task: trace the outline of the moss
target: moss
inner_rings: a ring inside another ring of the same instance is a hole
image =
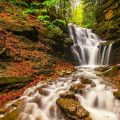
[[[15,110],[9,113],[4,117],[0,119],[1,120],[17,120],[18,116],[19,116],[20,110],[18,109]]]
[[[33,81],[33,77],[29,76],[31,77],[18,77],[13,76],[9,77],[2,77],[0,78],[0,82],[1,86],[3,84],[13,83],[17,83],[24,82]]]
[[[113,68],[105,72],[104,71],[104,76],[109,77],[115,76],[118,72],[119,68],[118,66],[114,66]]]

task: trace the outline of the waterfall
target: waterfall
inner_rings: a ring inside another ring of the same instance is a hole
[[[107,65],[109,64],[110,54],[112,48],[112,44],[108,45],[107,44],[105,45],[101,43],[106,42],[99,39],[99,37],[95,34],[93,33],[91,29],[82,28],[80,27],[69,23],[68,25],[69,29],[70,36],[72,39],[74,44],[71,48],[72,50],[72,52],[75,58],[75,62],[76,66],[87,66],[85,65],[89,66],[102,65]]]

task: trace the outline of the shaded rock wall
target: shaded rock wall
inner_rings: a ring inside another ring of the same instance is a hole
[[[113,44],[113,48],[111,56],[111,64],[115,64],[120,63],[120,6],[119,8],[120,4],[120,1],[118,0],[103,0],[103,1],[98,7],[96,11],[96,15],[97,25],[95,29],[95,33],[99,34],[102,38],[104,40],[110,41],[114,41],[115,43]]]

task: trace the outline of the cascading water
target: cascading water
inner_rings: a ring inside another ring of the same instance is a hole
[[[74,43],[74,45],[72,47],[72,52],[74,56],[75,60],[76,66],[87,66],[85,65],[89,66],[102,65],[108,65],[109,63],[110,53],[112,46],[112,44],[108,45],[104,45],[100,43],[103,43],[103,41],[99,39],[97,35],[93,33],[91,29],[81,28],[80,27],[69,23],[68,25],[70,34],[70,36],[72,39]]]
[[[81,83],[81,80],[83,76],[88,78],[88,79],[92,80],[92,82],[96,84],[92,88],[90,84],[86,85],[86,86],[82,92],[82,94],[78,92],[74,94],[78,97],[78,102],[90,113],[89,117],[93,119],[91,120],[120,120],[120,101],[116,99],[113,95],[113,91],[114,91],[111,87],[106,85],[106,83],[103,78],[95,75],[99,73],[90,68],[75,67],[79,70],[78,71],[68,76],[56,78],[55,80],[49,80],[45,82],[45,81],[39,83],[35,86],[27,89],[24,93],[24,95],[19,99],[23,100],[23,104],[21,106],[21,112],[17,120],[65,120],[65,118],[63,118],[62,113],[56,104],[56,100],[59,98],[59,94],[63,93],[67,93],[71,92],[69,90],[72,85]],[[109,62],[109,58],[112,45],[105,45],[107,46],[100,45],[101,42],[95,34],[94,35],[90,29],[81,28],[70,24],[69,25],[70,32],[71,37],[74,41],[74,45],[72,46],[72,50],[76,58],[78,65],[107,65]]]
[[[96,85],[96,87],[91,87],[91,85],[87,85],[82,94],[82,96],[79,92],[74,95],[78,97],[78,102],[87,110],[88,110],[92,119],[93,120],[120,120],[120,102],[113,96],[113,92],[114,90],[110,87],[109,87],[104,84],[104,80],[98,76],[96,76],[96,72],[91,69],[79,68],[77,69],[81,71],[79,72],[73,73],[72,75],[65,77],[60,77],[55,80],[56,81],[44,83],[40,83],[37,85],[31,88],[28,88],[25,92],[21,99],[24,100],[22,105],[21,108],[21,113],[18,119],[19,120],[65,120],[65,119],[61,117],[61,111],[57,108],[56,101],[59,97],[59,94],[68,92],[71,85],[75,84],[79,84],[81,81],[81,76],[84,76],[92,80]],[[39,93],[40,88],[42,88],[43,89],[42,94]],[[75,78],[77,78],[76,80],[75,82]],[[73,80],[74,78],[74,82]]]

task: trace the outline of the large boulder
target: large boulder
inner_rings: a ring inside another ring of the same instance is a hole
[[[62,98],[58,98],[56,102],[57,104],[66,115],[70,118],[74,120],[82,119],[88,117],[89,116],[89,112],[82,107],[84,106],[81,105],[76,101],[72,99]]]

